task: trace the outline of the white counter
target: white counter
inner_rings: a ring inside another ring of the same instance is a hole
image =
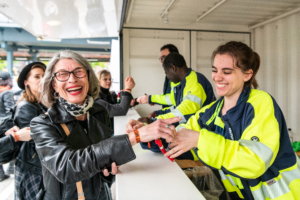
[[[189,179],[178,165],[174,162],[172,162],[162,154],[158,153],[154,153],[148,150],[143,150],[138,143],[133,148],[136,155],[136,159],[120,167],[119,172],[116,176],[116,199],[119,200],[172,200],[205,200],[202,195]],[[114,117],[114,131],[116,135],[125,133],[125,127],[129,119],[136,119],[140,117],[135,110],[131,108],[128,112],[126,116],[118,117]]]

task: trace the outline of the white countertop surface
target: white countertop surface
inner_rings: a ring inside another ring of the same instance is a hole
[[[162,200],[160,199],[168,200],[202,200],[206,199],[202,195],[181,169],[175,162],[172,162],[162,154],[158,153],[154,153],[148,150],[143,150],[139,144],[136,144],[133,148],[136,155],[136,159],[120,167],[117,175],[116,176],[116,200]],[[126,123],[131,119],[135,119],[140,118],[138,114],[132,107],[128,112],[126,116],[116,117],[114,119],[114,129],[115,135],[120,135],[125,133]]]

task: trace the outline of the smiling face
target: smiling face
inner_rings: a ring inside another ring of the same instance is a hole
[[[100,80],[100,86],[106,89],[109,89],[110,88],[112,84],[111,75],[109,74],[105,76],[102,75],[102,76]]]
[[[40,68],[32,68],[28,74],[28,78],[24,81],[24,85],[29,87],[32,94],[37,98],[37,94],[40,89],[40,83],[44,75],[44,70]]]
[[[82,105],[86,97],[89,90],[88,74],[84,78],[79,78],[75,77],[73,73],[71,73],[69,79],[65,81],[58,81],[55,77],[52,82],[52,85],[55,91],[63,98],[70,103],[79,104],[77,105]],[[53,74],[57,72],[64,72],[68,71],[69,72],[73,71],[77,69],[85,69],[84,67],[75,61],[71,59],[60,59],[56,64],[54,68]]]
[[[214,62],[212,68],[212,78],[216,87],[217,94],[220,96],[224,96],[225,100],[228,99],[236,100],[237,101],[244,87],[244,83],[248,81],[252,76],[252,72],[251,68],[248,72],[244,73],[241,69],[237,67],[236,62],[236,61],[231,55],[227,54],[217,54],[214,59]]]

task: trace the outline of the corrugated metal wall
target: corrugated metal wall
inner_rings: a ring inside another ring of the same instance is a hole
[[[259,84],[259,89],[266,91],[273,96],[283,111],[287,123],[287,127],[292,129],[294,140],[300,140],[300,131],[298,131],[300,122],[300,108],[299,104],[300,90],[298,87],[300,84],[299,76],[300,78],[300,58],[299,60],[300,52],[299,48],[300,44],[300,14],[295,14],[290,16],[265,25],[257,28],[253,30],[253,48],[261,56],[261,64],[260,69],[257,75],[257,79]]]

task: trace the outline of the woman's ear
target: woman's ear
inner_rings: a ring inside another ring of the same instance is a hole
[[[27,82],[28,84],[27,80],[24,80],[24,84],[26,88],[27,86]]]
[[[51,83],[54,90],[57,92],[56,89],[57,88],[56,83],[57,82],[53,81]]]
[[[244,82],[246,82],[250,80],[252,78],[253,74],[253,70],[251,69],[248,70],[248,71],[243,74],[245,74],[244,78]]]

